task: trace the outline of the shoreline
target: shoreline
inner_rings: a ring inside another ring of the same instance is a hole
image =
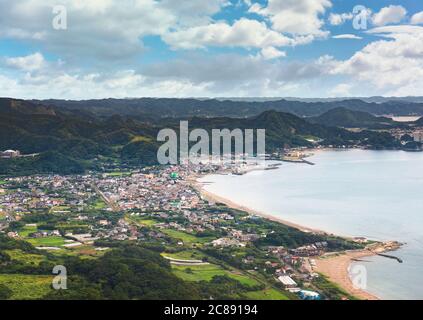
[[[324,275],[332,282],[338,285],[342,289],[353,296],[361,300],[382,300],[381,298],[363,289],[356,288],[351,280],[349,271],[353,263],[358,261],[362,258],[368,257],[377,255],[373,252],[366,249],[350,251],[321,257],[315,260],[316,262],[315,271]]]
[[[331,234],[324,231],[307,227],[282,219],[270,214],[252,209],[234,202],[226,198],[217,195],[204,189],[200,182],[196,181],[195,184],[195,188],[202,196],[202,197],[208,201],[216,203],[221,203],[233,209],[246,212],[252,215],[256,215],[274,222],[278,222],[287,226],[295,228],[307,233],[315,233],[329,235]]]
[[[315,271],[324,275],[331,281],[351,295],[362,300],[382,300],[381,298],[363,289],[359,289],[355,288],[349,274],[350,268],[355,261],[365,257],[375,256],[379,253],[393,250],[387,250],[385,243],[376,243],[372,251],[369,247],[359,250],[331,253],[316,259],[316,264]],[[217,195],[204,189],[205,184],[197,180],[203,176],[198,175],[190,180],[191,184],[201,195],[207,201],[224,204],[230,208],[246,212],[252,215],[256,215],[274,222],[277,222],[296,229],[309,233],[315,233],[323,235],[335,235],[324,231],[307,227],[279,218],[273,215],[246,207],[226,198]],[[348,237],[343,236],[342,238],[348,239]]]

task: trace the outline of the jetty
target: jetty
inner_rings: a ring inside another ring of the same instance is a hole
[[[396,241],[390,241],[382,244],[382,246],[379,246],[375,248],[370,247],[369,250],[375,255],[391,259],[396,260],[400,263],[404,263],[402,259],[396,256],[389,254],[386,253],[398,250],[403,244],[400,243]]]
[[[391,255],[389,255],[381,253],[377,253],[377,255],[383,257],[396,260],[400,263],[403,263],[403,260],[401,258]]]
[[[289,158],[283,158],[282,161],[285,162],[301,164],[306,164],[314,166],[316,164],[308,160],[301,158],[295,158],[297,159]]]

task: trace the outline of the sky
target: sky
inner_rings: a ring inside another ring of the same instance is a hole
[[[0,0],[0,96],[28,99],[78,99],[157,97],[302,97],[423,96],[423,0],[204,0]]]

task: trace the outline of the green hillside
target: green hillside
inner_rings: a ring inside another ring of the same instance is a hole
[[[311,122],[327,126],[332,126],[348,128],[360,128],[379,129],[388,128],[399,124],[391,119],[383,117],[377,117],[369,113],[360,111],[355,111],[344,108],[337,108],[329,111],[317,117],[311,118],[308,120]]]
[[[155,122],[129,117],[114,115],[107,118],[100,118],[88,113],[75,110],[63,112],[55,108],[13,99],[0,99],[0,150],[13,149],[19,150],[24,154],[37,154],[32,157],[15,159],[0,160],[0,175],[42,173],[80,173],[87,169],[99,169],[105,160],[127,165],[143,166],[155,164],[157,151],[159,145],[156,139],[158,131],[162,128],[173,128],[179,133],[179,119],[163,119]],[[190,129],[201,128],[211,131],[213,129],[266,129],[266,147],[269,152],[286,147],[311,146],[311,142],[305,139],[310,136],[318,138],[321,144],[338,146],[349,145],[361,145],[376,149],[400,147],[391,135],[366,131],[359,133],[353,133],[343,129],[310,122],[293,114],[273,111],[266,111],[257,116],[246,118],[231,118],[227,117],[211,118],[194,117],[189,119]],[[327,124],[332,126],[336,119],[352,119],[359,122],[368,119],[370,115],[358,117],[346,116],[344,109],[339,109]],[[341,115],[336,116],[340,111]]]

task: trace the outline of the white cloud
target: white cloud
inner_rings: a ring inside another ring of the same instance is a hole
[[[332,68],[332,73],[340,75],[348,75],[352,77],[356,80],[357,85],[365,86],[372,85],[378,92],[382,92],[386,95],[392,95],[396,96],[403,95],[420,95],[423,90],[423,45],[423,27],[413,26],[388,26],[372,29],[369,33],[383,35],[386,39],[375,41],[369,44],[361,50],[355,53],[350,59],[339,62]]]
[[[17,39],[36,48],[39,52],[19,57],[0,57],[0,95],[33,98],[89,98],[141,96],[163,96],[258,95],[321,95],[327,92],[334,95],[345,95],[349,92],[348,81],[354,81],[354,91],[359,92],[361,87],[372,90],[372,94],[419,95],[423,92],[423,27],[418,26],[423,20],[423,12],[415,14],[409,22],[415,25],[387,26],[404,20],[408,12],[400,6],[388,6],[373,16],[373,23],[378,26],[367,33],[381,37],[344,61],[338,61],[328,55],[312,61],[280,59],[286,55],[285,47],[306,44],[329,35],[324,22],[339,26],[352,18],[349,13],[327,15],[332,4],[332,0],[268,0],[265,5],[249,0],[230,1],[226,0],[186,0],[182,1],[170,0],[61,0],[68,10],[68,31],[57,31],[52,28],[52,6],[57,4],[57,0],[1,0],[0,5],[0,38]],[[193,51],[178,53],[180,60],[169,59],[159,64],[139,64],[138,54],[144,50],[143,38],[147,36],[159,36],[174,49],[206,49],[211,46],[222,47],[243,47],[258,52],[256,56],[201,54],[196,57]],[[216,13],[231,5],[254,14],[234,21],[216,20]],[[65,63],[47,61],[41,52],[64,59]],[[334,39],[362,39],[354,34],[338,34]],[[328,78],[335,80],[328,85]]]
[[[175,1],[171,0],[89,0],[63,0],[59,2],[67,9],[68,20],[68,30],[53,30],[52,25],[53,15],[52,8],[57,4],[57,0],[1,0],[0,5],[0,38],[5,37],[24,40],[41,44],[44,49],[59,55],[69,61],[74,60],[78,63],[82,58],[86,60],[91,58],[97,62],[103,60],[124,60],[135,56],[144,50],[142,39],[146,36],[160,36],[172,30],[211,23],[211,16],[218,12],[229,3],[225,0],[209,0],[205,2],[196,0]]]
[[[331,38],[338,39],[354,39],[359,40],[363,39],[362,37],[352,34],[341,34],[339,35],[335,35]]]
[[[423,11],[420,12],[415,14],[414,14],[411,19],[411,24],[417,25],[418,24],[423,24]]]
[[[260,14],[261,10],[262,10],[262,6],[258,3],[255,3],[250,6],[248,11],[249,13],[253,13]]]
[[[354,16],[353,15],[352,13],[343,13],[341,14],[331,13],[329,17],[329,22],[331,25],[338,26],[344,24],[346,21],[351,20],[352,20]]]
[[[382,8],[379,12],[374,14],[372,18],[372,21],[374,25],[379,26],[383,26],[389,24],[393,24],[401,22],[406,16],[407,14],[407,10],[403,7],[399,5],[398,6],[392,5],[390,5],[390,6]]]
[[[78,0],[61,0],[61,4],[66,7],[68,16],[68,29],[59,31],[52,28],[53,6],[57,4],[57,0],[2,0],[0,4],[0,38],[5,37],[39,43],[42,49],[59,56],[70,64],[78,65],[82,59],[97,64],[110,65],[109,61],[114,60],[113,67],[119,63],[127,63],[129,59],[134,59],[146,49],[142,43],[145,36],[159,36],[174,49],[194,49],[217,46],[260,48],[288,46],[308,44],[318,37],[327,36],[327,32],[320,30],[324,21],[319,18],[332,3],[328,0],[270,0],[267,7],[258,9],[257,13],[271,20],[275,29],[270,28],[264,21],[242,18],[232,23],[225,21],[214,21],[213,16],[224,8],[233,5],[229,0],[210,0],[206,1],[190,0],[179,1],[171,0],[94,0],[90,1]],[[259,4],[246,1],[251,12]],[[289,1],[293,6],[286,6]],[[288,22],[284,26],[282,20]],[[289,36],[283,32],[294,34]]]
[[[5,58],[5,64],[10,67],[25,71],[35,71],[40,69],[44,67],[46,63],[45,59],[41,53],[35,53],[27,56],[19,57]]]
[[[154,96],[159,97],[176,97],[233,96],[276,96],[283,92],[288,95],[316,95],[321,93],[325,85],[321,78],[327,75],[327,70],[332,58],[328,57],[305,63],[287,61],[283,59],[272,59],[271,55],[282,55],[277,49],[273,50],[266,49],[267,59],[263,56],[243,56],[235,54],[225,54],[211,57],[207,55],[190,53],[184,58],[146,65],[137,70],[125,69],[118,71],[103,70],[91,72],[78,69],[69,70],[66,65],[49,62],[39,69],[32,71],[17,71],[6,74],[0,74],[0,96],[11,96],[30,99],[34,98],[41,99],[56,98],[61,99],[82,99],[115,97],[119,98],[128,97]]]
[[[270,60],[279,58],[284,57],[286,57],[286,52],[282,51],[279,50],[273,47],[267,47],[263,49],[262,48],[260,55],[266,60]]]
[[[275,31],[268,29],[265,23],[244,18],[239,19],[232,26],[223,21],[218,22],[202,26],[194,27],[183,30],[174,31],[163,36],[163,40],[174,48],[192,49],[199,48],[204,48],[207,46],[225,46],[232,47],[236,46],[253,48],[251,47],[262,48],[272,46],[277,47],[286,46],[294,44],[293,40]]]
[[[284,32],[296,35],[311,35],[322,36],[328,33],[322,30],[324,23],[321,17],[332,4],[330,0],[269,0],[267,6],[262,8],[255,7],[253,11],[271,19],[273,29],[282,32]]]

